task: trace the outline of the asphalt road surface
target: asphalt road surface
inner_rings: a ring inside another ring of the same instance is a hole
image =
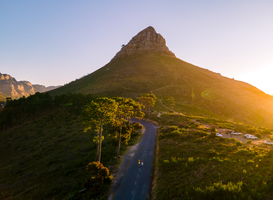
[[[150,184],[151,173],[154,154],[154,149],[156,133],[156,127],[153,123],[141,120],[139,121],[146,129],[143,137],[129,167],[115,196],[114,200],[146,200],[148,196]],[[143,160],[143,166],[138,164],[138,160]]]

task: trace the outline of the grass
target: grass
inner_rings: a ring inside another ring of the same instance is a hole
[[[227,78],[218,74],[183,61],[175,57],[168,55],[152,53],[136,54],[122,58],[114,59],[106,65],[89,75],[50,92],[52,94],[60,94],[68,92],[73,92],[86,94],[89,93],[95,96],[118,96],[134,98],[138,97],[145,93],[153,93],[166,104],[169,97],[174,97],[175,103],[174,110],[183,114],[226,119],[230,119],[234,121],[238,121],[257,126],[273,127],[271,117],[273,113],[272,101],[273,97],[264,93],[256,88],[246,83]],[[156,110],[161,111],[168,111],[165,107],[156,105]]]
[[[154,194],[153,199],[227,199],[266,199],[271,199],[273,196],[272,187],[273,189],[273,176],[271,172],[273,169],[273,156],[272,158],[273,147],[262,145],[258,146],[248,142],[244,143],[239,142],[235,139],[223,138],[217,137],[198,126],[192,126],[192,116],[181,116],[167,115],[157,120],[163,125],[158,136],[158,140],[155,155],[155,176],[153,192]],[[180,123],[187,124],[188,128],[182,128],[178,126]],[[201,119],[207,121],[214,121],[210,119]],[[220,120],[223,126],[224,121]],[[226,122],[228,126],[230,122]]]
[[[96,144],[92,141],[94,133],[90,132],[84,133],[80,117],[72,112],[64,110],[37,119],[21,126],[0,134],[0,197],[4,199],[62,199],[70,197],[72,195],[76,195],[79,190],[83,189],[82,185],[89,176],[85,171],[87,164],[95,160]],[[107,137],[108,133],[106,133],[106,137],[102,144],[102,163],[108,168],[117,164],[118,160],[116,156],[116,152],[117,146]],[[131,145],[135,142],[139,140],[139,135],[135,134],[129,144]],[[87,192],[81,199],[92,197],[91,192]],[[107,199],[107,192],[100,198]],[[104,127],[105,131],[107,132],[108,128]],[[122,144],[124,150],[127,147]]]

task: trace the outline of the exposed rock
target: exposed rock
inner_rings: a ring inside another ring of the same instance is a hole
[[[27,81],[19,81],[18,84],[19,82],[20,86],[24,88],[24,92],[27,94],[35,94],[34,88],[33,87],[31,83]]]
[[[166,47],[166,42],[164,38],[158,33],[156,33],[155,29],[150,26],[140,32],[130,40],[128,44],[123,46],[121,50],[118,52],[114,58],[123,57],[127,55],[129,55],[137,53],[144,53],[150,51],[156,52],[159,53],[167,54],[175,56],[175,54],[169,50],[167,46]]]
[[[36,93],[37,92],[45,92],[55,89],[61,86],[52,86],[46,87],[42,85],[33,85],[28,81],[18,81],[13,77],[7,74],[4,74],[0,73],[0,88],[1,100],[5,100],[2,98],[6,97],[10,97],[13,99],[17,99],[23,96],[27,97],[28,96]]]
[[[46,87],[43,85],[39,85],[35,84],[33,85],[35,92],[44,92],[48,91]]]
[[[16,81],[15,78],[14,78],[7,74],[1,74],[0,72],[0,80],[12,80]]]

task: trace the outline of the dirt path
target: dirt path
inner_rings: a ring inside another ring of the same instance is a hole
[[[243,135],[245,134],[239,135],[237,135],[225,134],[225,130],[228,130],[226,129],[217,129],[218,132],[222,134],[224,138],[234,138],[242,142],[246,142],[250,140],[251,139],[244,138]],[[253,144],[262,144],[264,141],[264,139],[259,139],[255,140],[251,140]]]
[[[238,141],[245,142],[249,141],[251,139],[244,138],[243,135],[245,134],[240,135],[236,135],[226,134],[226,131],[233,131],[235,130],[227,129],[217,128],[217,132],[222,134],[224,138],[234,138],[238,140]],[[264,141],[264,139],[259,139],[255,140],[251,140],[253,144],[257,144],[255,145],[262,144]],[[191,120],[194,122],[198,124],[200,124],[208,128],[214,127],[212,126],[214,125],[205,124],[198,122],[194,119],[195,120]]]

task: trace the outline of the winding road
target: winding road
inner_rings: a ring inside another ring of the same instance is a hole
[[[156,131],[157,127],[153,123],[142,120],[139,121],[145,128],[145,132],[143,137],[128,169],[116,194],[114,200],[146,200],[148,196],[149,192],[150,183],[152,166],[154,154],[154,148],[156,135]],[[143,160],[144,162],[143,166],[138,164],[138,160]],[[137,122],[139,120],[131,120]]]

